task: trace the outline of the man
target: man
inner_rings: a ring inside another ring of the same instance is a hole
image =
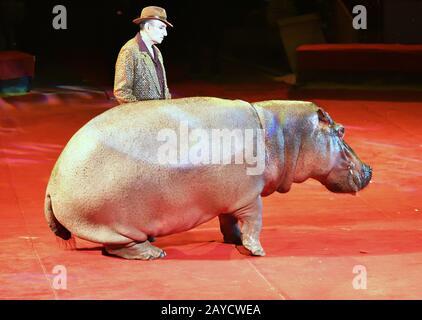
[[[161,43],[167,34],[166,30],[167,26],[174,27],[167,20],[166,11],[162,8],[154,6],[150,6],[143,9],[139,18],[132,21],[140,26],[140,30],[135,37],[127,42],[121,49],[117,58],[114,88],[114,95],[120,104],[143,100],[164,99],[170,99],[171,97],[167,84],[166,76],[161,53],[155,45]]]

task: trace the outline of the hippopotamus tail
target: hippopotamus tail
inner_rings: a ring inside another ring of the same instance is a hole
[[[56,218],[53,211],[50,194],[46,194],[45,201],[45,209],[44,207],[45,215],[46,219],[50,228],[56,236],[57,236],[64,240],[69,240],[73,237],[72,236],[71,232],[64,227]]]

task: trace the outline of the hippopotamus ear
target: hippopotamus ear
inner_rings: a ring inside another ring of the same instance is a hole
[[[322,108],[318,108],[317,112],[319,120],[326,123],[333,126],[334,122],[327,112],[325,112]]]
[[[343,126],[340,124],[336,124],[329,115],[328,113],[323,110],[324,109],[319,108],[317,111],[318,116],[319,120],[320,121],[325,123],[328,124],[333,131],[338,137],[343,138],[345,134],[345,130]]]

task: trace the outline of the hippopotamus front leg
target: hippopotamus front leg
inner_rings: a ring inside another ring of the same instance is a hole
[[[249,252],[246,253],[256,256],[264,256],[265,252],[261,246],[259,238],[262,227],[262,203],[261,196],[258,196],[252,203],[234,212],[234,216],[239,220],[241,227],[240,226],[241,234],[241,240],[244,248]]]
[[[241,238],[241,234],[237,218],[231,214],[219,214],[220,229],[223,235],[224,241],[226,243],[241,245],[242,243]]]
[[[104,244],[104,249],[103,253],[106,255],[118,256],[126,259],[149,260],[165,257],[166,253],[161,249],[152,245],[147,239],[146,241],[142,242],[133,242],[126,244]]]

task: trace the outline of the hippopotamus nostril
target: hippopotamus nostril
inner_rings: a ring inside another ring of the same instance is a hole
[[[372,168],[369,166],[365,164],[363,165],[363,169],[365,176],[371,176],[372,174]]]
[[[363,188],[368,185],[372,177],[372,168],[369,166],[365,164],[363,164],[362,169],[362,179],[363,183],[362,188]]]

